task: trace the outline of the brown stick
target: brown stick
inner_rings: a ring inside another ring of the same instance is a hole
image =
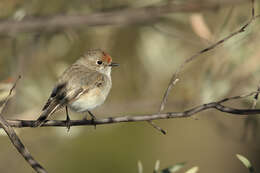
[[[0,122],[1,126],[7,134],[9,138],[18,151],[24,158],[33,169],[38,173],[47,173],[47,171],[35,160],[19,138],[9,123],[4,118],[2,115],[2,112],[3,110],[6,106],[15,87],[17,82],[20,77],[19,77],[14,84],[10,91],[1,108],[0,113]]]
[[[205,110],[211,109],[215,109],[219,111],[231,114],[240,116],[243,115],[253,115],[260,114],[260,109],[240,109],[232,108],[227,106],[223,106],[222,103],[233,100],[241,99],[247,97],[252,96],[258,93],[259,93],[259,91],[255,91],[248,94],[237,96],[222,99],[222,100],[216,102],[212,102],[194,107],[183,112],[172,112],[164,113],[148,114],[136,116],[129,115],[125,116],[117,117],[113,117],[91,120],[71,120],[70,122],[70,126],[75,126],[96,125],[109,124],[125,122],[133,122],[153,120],[163,119],[178,118],[182,118],[189,117]],[[33,120],[7,120],[8,124],[13,127],[19,128],[28,127],[33,127],[35,121]],[[41,126],[52,126],[67,127],[66,121],[50,120]]]
[[[232,5],[245,2],[244,0],[229,0],[227,1],[222,1],[221,4],[217,1],[207,2],[209,3],[203,3],[191,2],[179,4],[170,3],[165,5],[158,5],[158,4],[151,6],[139,8],[124,9],[120,10],[115,10],[107,12],[97,12],[92,14],[84,15],[57,15],[53,17],[41,17],[35,18],[31,17],[29,18],[25,18],[19,21],[11,20],[5,20],[0,22],[0,33],[15,33],[24,32],[41,31],[50,32],[58,30],[67,28],[71,29],[84,28],[87,26],[93,26],[116,25],[131,25],[141,23],[152,22],[157,20],[162,16],[171,13],[186,12],[193,12],[205,10],[210,10],[215,9],[222,5],[223,6]]]
[[[185,60],[175,72],[172,76],[172,77],[165,92],[159,108],[159,113],[163,111],[165,107],[166,102],[170,92],[176,84],[179,79],[179,75],[183,69],[186,64],[194,60],[201,55],[213,49],[222,44],[233,37],[245,31],[245,29],[260,15],[256,16],[255,15],[254,0],[251,0],[252,4],[251,16],[248,22],[241,27],[241,28],[236,31],[232,33],[220,40],[208,47],[201,50]]]

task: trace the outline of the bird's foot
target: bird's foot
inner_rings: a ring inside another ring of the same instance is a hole
[[[94,125],[94,129],[96,129],[96,125],[97,125],[95,121],[96,119],[96,117],[92,117],[91,119],[91,123]]]
[[[96,125],[97,125],[95,122],[96,118],[93,113],[92,114],[89,110],[88,112],[91,117],[91,122],[94,126],[95,130],[96,129]]]
[[[69,132],[70,128],[70,119],[67,106],[66,107],[66,122],[67,132]]]
[[[66,120],[65,124],[66,123],[67,132],[71,131],[70,130],[70,126],[71,124],[70,120],[71,121],[69,117],[70,116],[67,116]]]

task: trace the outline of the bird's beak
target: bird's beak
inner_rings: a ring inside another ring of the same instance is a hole
[[[111,62],[109,65],[109,66],[114,67],[119,66],[119,64],[117,63]]]

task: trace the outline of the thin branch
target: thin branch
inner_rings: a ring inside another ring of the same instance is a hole
[[[172,112],[164,113],[148,114],[136,116],[129,115],[125,116],[117,117],[113,117],[91,120],[85,120],[87,119],[79,120],[71,120],[70,122],[70,126],[75,126],[96,125],[109,124],[125,122],[129,122],[148,121],[162,119],[179,118],[183,118],[192,116],[200,112],[210,109],[215,109],[219,111],[236,115],[253,115],[260,114],[260,109],[238,109],[225,106],[220,103],[222,103],[233,100],[240,99],[251,96],[257,93],[259,93],[259,91],[255,91],[248,94],[246,94],[238,96],[226,98],[216,102],[212,102],[194,107],[183,112]],[[29,127],[34,127],[35,120],[7,120],[10,126],[18,128]],[[47,126],[54,126],[65,127],[67,126],[66,121],[53,120],[49,120],[44,124],[40,127]]]
[[[83,28],[87,26],[93,26],[116,25],[129,25],[141,23],[152,22],[157,20],[161,17],[165,15],[170,13],[187,12],[193,12],[205,10],[210,10],[218,8],[220,6],[232,5],[246,2],[243,0],[230,0],[228,1],[222,1],[221,4],[217,1],[205,3],[190,2],[186,3],[176,4],[171,3],[164,5],[156,5],[138,8],[124,9],[105,12],[97,12],[92,14],[84,15],[58,15],[51,17],[25,18],[19,21],[11,20],[4,20],[0,21],[0,33],[6,34],[7,33],[32,32],[33,31],[44,31],[48,32],[66,28],[72,29]]]
[[[1,108],[0,113],[0,122],[1,126],[7,134],[9,138],[13,144],[19,152],[33,169],[38,173],[47,173],[47,171],[35,160],[27,149],[23,144],[11,126],[7,120],[6,121],[2,115],[2,112],[4,108],[5,108],[11,96],[12,92],[16,86],[17,82],[21,77],[19,75],[19,77],[16,81],[13,86],[10,90],[9,94],[6,98]]]
[[[148,123],[154,128],[163,134],[166,135],[167,132],[163,129],[154,123],[153,121],[149,120],[146,122]]]
[[[257,119],[254,117],[248,116],[244,122],[244,128],[242,138],[242,140],[246,140],[247,136],[248,138],[249,132],[249,128],[251,125],[252,131],[253,138],[255,138],[257,134],[258,129],[257,128],[258,119]],[[251,108],[251,109],[255,109],[256,107],[256,105],[258,100],[260,88],[260,81],[257,87],[257,89],[258,93],[257,91],[254,95],[253,93],[254,97],[253,102]]]
[[[229,101],[238,99],[242,99],[253,95],[258,95],[260,92],[260,90],[257,90],[257,91],[246,94],[245,94],[238,96],[231,97],[222,99],[223,100],[218,101],[218,103],[223,103]],[[254,97],[255,99],[255,96]]]
[[[148,120],[147,123],[149,124],[154,128],[163,134],[166,135],[167,132],[165,132],[167,131],[158,126],[153,122],[150,120]],[[179,80],[180,79],[174,79],[176,80],[172,83],[175,85]]]
[[[17,80],[15,81],[12,87],[9,91],[9,92],[8,96],[4,99],[3,103],[0,108],[0,113],[1,115],[8,102],[11,96],[13,91],[15,88],[18,81],[19,79],[20,81],[21,76],[18,76]]]
[[[172,77],[165,92],[159,109],[159,113],[163,111],[164,110],[167,99],[172,88],[176,85],[176,81],[179,77],[179,75],[183,69],[185,65],[199,57],[201,55],[213,49],[222,44],[233,37],[239,34],[244,32],[247,27],[256,19],[255,12],[254,4],[254,0],[251,0],[252,4],[251,16],[248,22],[241,27],[241,28],[236,31],[232,33],[220,40],[208,47],[201,50],[185,60],[176,71],[172,76]]]

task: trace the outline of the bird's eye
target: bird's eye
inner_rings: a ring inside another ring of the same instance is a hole
[[[103,62],[99,60],[97,62],[98,65],[101,65]]]

